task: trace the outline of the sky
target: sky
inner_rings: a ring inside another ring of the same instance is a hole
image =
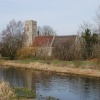
[[[4,29],[5,29],[8,23],[13,19],[17,21],[21,20],[21,21],[25,22],[27,20],[33,20],[37,21],[38,26],[42,26],[47,25],[51,26],[56,32],[59,35],[71,35],[76,34],[77,31],[80,24],[84,21],[88,22],[92,22],[94,19],[97,10],[100,5],[100,0],[1,0],[0,3],[0,32]]]

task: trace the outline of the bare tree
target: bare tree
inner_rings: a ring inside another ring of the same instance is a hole
[[[96,16],[95,21],[97,26],[96,27],[97,34],[98,32],[100,36],[100,7],[99,5],[97,12],[96,11]]]
[[[82,35],[86,29],[89,29],[93,34],[95,31],[95,29],[93,24],[88,22],[84,22],[86,21],[82,22],[79,26],[77,33],[79,36],[83,36]]]
[[[14,59],[15,56],[17,51],[21,46],[22,48],[22,39],[23,27],[23,23],[20,21],[16,22],[18,21],[12,20],[11,20],[7,26],[6,29],[5,28],[2,32],[2,37],[0,45],[1,44],[0,54],[1,52],[2,56],[7,56],[11,58],[12,59]]]
[[[54,29],[50,26],[46,25],[42,27],[38,26],[38,31],[40,35],[55,35],[56,34],[56,30],[55,32]]]
[[[67,41],[57,45],[54,49],[53,51],[53,55],[60,60],[67,60],[68,61],[76,59],[74,58],[75,46],[72,42],[71,40],[67,40]]]

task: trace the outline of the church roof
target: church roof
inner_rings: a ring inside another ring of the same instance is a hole
[[[51,44],[54,36],[36,36],[33,41],[32,47],[33,46],[35,46],[42,47],[40,46],[45,47],[49,47]]]
[[[62,44],[67,42],[74,43],[76,39],[76,35],[70,35],[66,36],[55,36],[55,38],[53,42],[53,46],[52,44],[53,47],[60,45],[62,45]]]

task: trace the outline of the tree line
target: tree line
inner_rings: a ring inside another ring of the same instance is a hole
[[[79,29],[77,33],[76,41],[74,43],[70,40],[67,40],[66,42],[59,45],[55,47],[54,51],[54,55],[57,59],[70,61],[73,60],[85,60],[89,59],[98,58],[98,59],[100,63],[100,7],[99,7],[97,12],[96,13],[96,17],[94,22],[96,23],[92,24],[88,23],[90,22],[83,22],[79,27]]]
[[[31,52],[32,54],[32,50],[34,51],[35,49],[31,49],[25,48],[23,51],[22,47],[23,48],[24,32],[24,25],[22,21],[19,21],[11,20],[8,24],[6,28],[1,32],[1,36],[2,38],[0,40],[0,55],[4,57],[10,57],[10,59],[14,59],[17,55],[18,50],[19,51],[18,55],[21,54],[23,54],[25,58],[30,57],[31,54],[32,56]],[[40,27],[39,25],[38,30],[37,32],[41,35],[51,35],[55,34],[55,32],[53,28],[47,25],[46,25],[42,27]],[[25,53],[26,51],[27,53],[27,54]]]
[[[85,23],[81,24],[81,28],[80,26],[79,29],[77,36],[77,41],[74,42],[76,43],[72,43],[72,41],[68,40],[64,43],[59,46],[56,46],[53,50],[53,57],[62,60],[82,60],[96,58],[100,58],[100,6],[99,9],[96,15],[96,26],[92,27],[94,26],[88,23]],[[1,33],[2,39],[1,37],[0,44],[0,54],[4,57],[10,57],[10,59],[14,59],[17,55],[18,50],[20,51],[19,55],[22,52],[26,52],[28,51],[27,49],[25,50],[22,49],[23,43],[23,38],[24,26],[22,21],[19,21],[11,20],[7,26]],[[41,35],[52,35],[56,33],[53,28],[47,25],[46,25],[42,27],[38,27],[38,33]],[[29,54],[30,56],[32,52],[28,52],[28,57],[30,57]],[[29,50],[32,51],[32,50],[33,49]],[[25,56],[27,58],[26,54]],[[27,53],[23,53],[25,54]]]

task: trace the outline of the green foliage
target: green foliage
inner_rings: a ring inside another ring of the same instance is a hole
[[[17,87],[19,88],[11,87],[9,83],[4,81],[0,81],[0,100],[18,100],[27,99],[31,99],[35,98],[36,95],[35,92],[30,90],[26,88],[21,88]]]
[[[77,60],[75,60],[73,61],[74,67],[81,67],[83,63],[84,62]]]
[[[30,99],[35,98],[36,94],[35,95],[34,91],[32,91],[26,88],[13,88],[15,89],[15,93],[18,99],[19,98],[25,98]]]
[[[84,33],[82,35],[83,40],[84,38],[84,43],[83,56],[84,59],[87,59],[92,57],[93,46],[98,43],[98,34],[94,33],[92,34],[90,29],[86,28],[88,29],[85,29]]]

